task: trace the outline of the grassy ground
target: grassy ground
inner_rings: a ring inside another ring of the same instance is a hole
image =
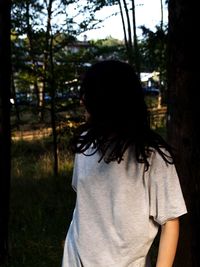
[[[63,249],[63,244],[69,223],[71,219],[75,199],[75,195],[71,188],[72,161],[70,156],[65,154],[63,150],[60,154],[60,173],[58,177],[53,177],[52,172],[52,159],[49,150],[49,142],[40,141],[34,142],[18,142],[13,142],[12,149],[12,173],[11,196],[11,203],[10,201],[11,210],[9,230],[10,234],[10,255],[7,267],[44,267],[48,266],[55,267],[61,266],[61,262]]]

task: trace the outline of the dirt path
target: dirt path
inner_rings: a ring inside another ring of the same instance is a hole
[[[32,130],[26,130],[16,131],[12,132],[12,140],[16,141],[21,140],[31,140],[40,139],[46,137],[47,137],[52,133],[52,129],[50,128],[40,128],[42,129]]]

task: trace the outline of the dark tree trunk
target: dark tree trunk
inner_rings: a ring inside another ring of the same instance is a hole
[[[52,12],[53,0],[49,0],[49,2],[47,8],[48,16],[47,20],[46,35],[46,50],[48,51],[49,67],[49,80],[48,78],[50,92],[51,98],[51,109],[50,107],[51,115],[51,125],[52,129],[53,145],[54,165],[53,167],[54,171],[54,175],[57,176],[58,172],[58,155],[57,138],[56,123],[55,104],[55,80],[54,71],[53,52],[53,38],[51,26]]]
[[[122,22],[123,31],[124,35],[124,40],[127,52],[129,50],[129,46],[126,32],[126,28],[124,18],[123,12],[122,5],[120,0],[118,0],[119,7],[120,11],[120,14]]]
[[[164,98],[165,99],[164,92],[165,94],[164,90],[163,85],[162,85],[164,73],[163,73],[165,68],[164,67],[165,58],[163,58],[163,53],[165,45],[164,35],[163,24],[163,0],[160,0],[161,19],[160,22],[160,42],[159,61],[160,65],[159,70],[159,87],[161,91],[160,98]],[[164,97],[162,97],[163,95]]]
[[[33,37],[34,39],[32,28],[30,22],[30,2],[29,0],[25,2],[26,8],[26,24],[27,38],[29,46],[29,53],[30,59],[32,62],[32,67],[34,75],[34,93],[36,94],[37,104],[37,108],[41,109],[40,110],[39,115],[41,121],[43,121],[43,114],[41,115],[44,109],[44,102],[42,97],[42,102],[41,99],[40,93],[39,91],[37,77],[38,69],[39,69],[37,60],[35,56],[33,41]]]
[[[200,129],[199,125],[200,121],[199,80],[200,66],[199,62],[200,54],[200,42],[198,37],[199,29],[198,1],[173,0],[169,0],[169,48],[168,52],[169,58],[168,66],[169,96],[168,111],[169,115],[168,128],[168,132],[169,140],[176,149],[176,164],[188,210],[188,215],[181,217],[181,231],[177,255],[174,266],[179,267],[200,267],[200,253],[199,249],[200,235]]]
[[[58,174],[58,153],[57,138],[56,123],[55,104],[55,78],[54,71],[53,52],[53,36],[51,36],[50,49],[50,83],[51,89],[50,87],[51,93],[51,121],[53,140],[53,146],[54,164],[54,175],[57,176]]]
[[[10,177],[10,78],[11,74],[10,53],[10,9],[11,1],[7,0],[0,0],[0,265],[5,262],[8,254],[8,230],[9,208]]]
[[[139,78],[140,78],[140,54],[138,45],[138,41],[136,29],[136,22],[135,5],[135,0],[132,0],[132,11],[133,27],[133,39],[134,53],[135,69]]]
[[[128,51],[127,49],[128,60],[131,65],[133,65],[133,44],[132,37],[131,24],[130,19],[129,12],[126,0],[123,0],[124,9],[127,21],[127,32],[128,40],[127,38],[128,44]]]
[[[163,29],[163,0],[160,0],[161,16],[160,27],[162,31]]]

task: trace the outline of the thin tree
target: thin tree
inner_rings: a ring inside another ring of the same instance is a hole
[[[163,19],[164,15],[163,8],[163,0],[160,0],[160,4],[161,16],[160,27],[162,31],[163,29]]]
[[[118,0],[118,2],[120,13],[122,24],[124,36],[124,40],[127,52],[129,50],[129,46],[128,41],[126,30],[126,26],[124,17],[122,5],[120,0]]]
[[[128,4],[126,0],[119,0],[116,2],[119,6],[120,14],[122,22],[122,24],[124,35],[124,40],[127,53],[128,60],[130,64],[134,65],[136,71],[138,75],[139,77],[140,75],[140,67],[139,50],[137,37],[136,28],[136,22],[135,5],[135,1],[131,0],[131,8],[132,12],[131,14],[128,5]],[[131,20],[131,15],[132,14],[132,23]],[[125,23],[125,19],[126,17],[126,21]]]
[[[25,1],[25,6],[26,14],[25,12],[26,26],[26,31],[28,43],[28,50],[31,62],[32,62],[32,67],[34,74],[34,89],[37,99],[37,107],[41,108],[40,109],[39,116],[40,116],[40,120],[43,121],[44,111],[44,103],[43,99],[40,95],[38,84],[38,78],[36,74],[38,73],[38,67],[39,69],[37,58],[36,60],[34,49],[34,43],[33,45],[34,40],[34,36],[32,26],[30,22],[31,18],[30,11],[31,2],[28,0]]]
[[[132,11],[133,27],[133,44],[134,48],[135,64],[135,68],[138,75],[140,75],[140,63],[139,52],[138,41],[136,29],[136,21],[135,4],[135,0],[130,1],[132,2]]]
[[[198,36],[199,30],[199,14],[198,1],[169,0],[169,21],[168,72],[169,101],[168,106],[168,134],[170,142],[175,148],[176,164],[180,179],[188,211],[188,215],[184,216],[181,220],[181,230],[177,256],[174,267],[200,267],[200,262],[199,244],[200,236],[200,146],[200,130],[199,126],[200,118],[199,95],[199,79],[200,67],[199,63],[200,53],[200,45]]]
[[[163,0],[160,0],[160,6],[161,16],[160,25],[160,29],[158,29],[158,31],[160,39],[160,44],[159,55],[160,59],[159,78],[159,85],[161,93],[160,95],[159,93],[159,106],[161,103],[161,95],[163,95],[164,94],[163,89],[166,89],[164,88],[163,87],[163,81],[164,69],[163,71],[164,59],[165,61],[163,54],[165,42],[164,37],[165,36],[163,26]]]
[[[128,52],[127,50],[128,55],[128,59],[130,64],[133,64],[133,46],[132,35],[131,22],[129,12],[128,6],[126,0],[123,0],[123,4],[126,17],[127,23],[127,27],[126,31],[127,29],[128,43]]]
[[[54,72],[53,51],[53,38],[52,27],[51,23],[53,10],[52,9],[54,0],[48,0],[50,1],[45,1],[47,10],[47,17],[46,32],[45,51],[47,53],[44,53],[45,57],[44,61],[45,63],[45,81],[43,82],[48,82],[51,98],[51,105],[50,109],[51,119],[52,134],[53,140],[53,145],[54,165],[53,167],[54,171],[54,175],[58,175],[58,158],[57,137],[56,125],[55,104],[55,81]],[[47,76],[47,72],[48,70],[48,74]]]
[[[10,178],[10,113],[10,78],[11,74],[10,45],[10,15],[11,1],[7,0],[0,0],[0,65],[0,265],[5,263],[8,253],[8,231],[9,209]]]

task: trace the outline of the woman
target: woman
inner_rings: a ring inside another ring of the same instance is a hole
[[[77,194],[77,199],[72,221],[66,238],[63,259],[63,267],[144,267],[148,266],[148,253],[152,243],[161,225],[161,235],[156,267],[171,267],[175,256],[179,231],[179,217],[187,212],[179,181],[173,161],[171,147],[156,133],[150,129],[149,116],[144,99],[143,91],[138,78],[130,64],[114,60],[109,60],[94,64],[85,74],[81,87],[81,99],[88,114],[86,123],[80,127],[74,138],[74,151],[76,152],[72,185]]]

